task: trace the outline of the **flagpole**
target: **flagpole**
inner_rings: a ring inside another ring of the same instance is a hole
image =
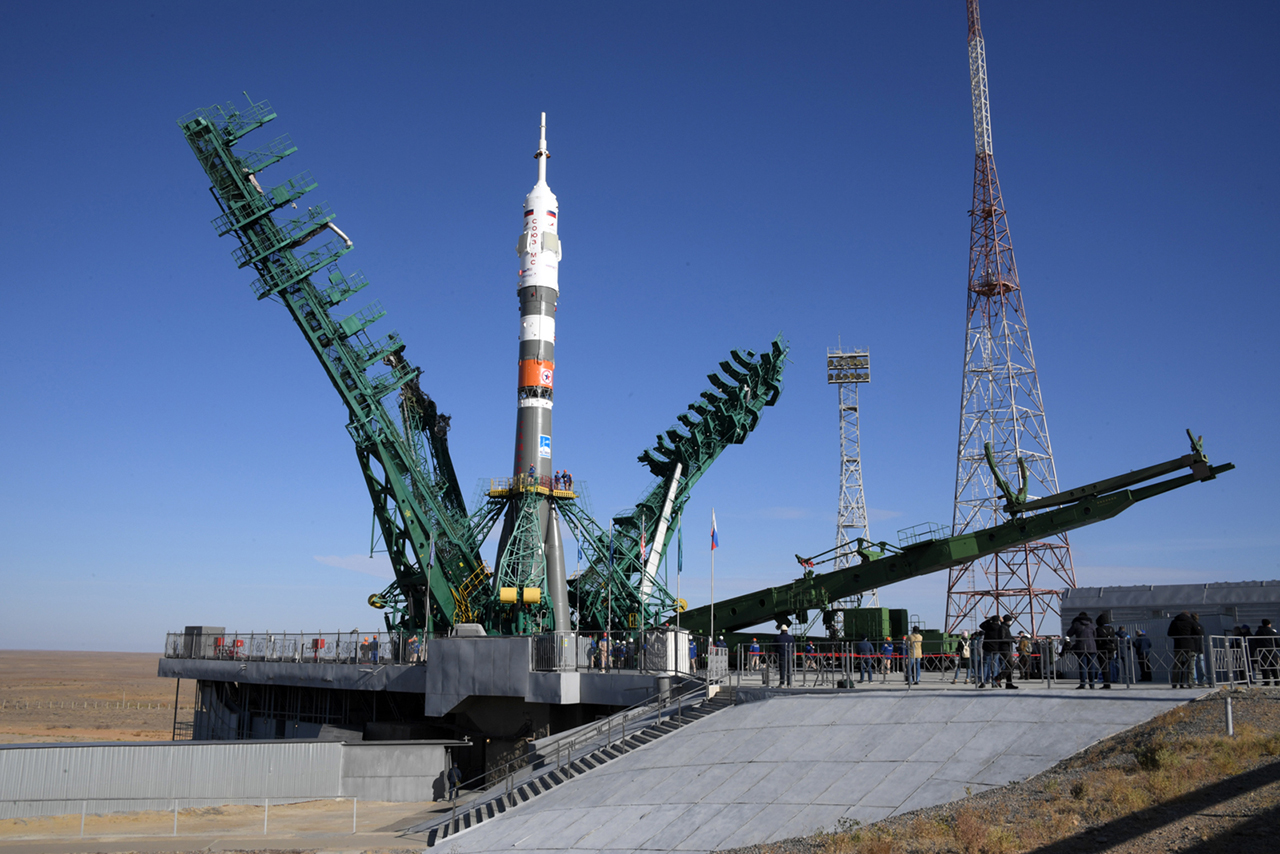
[[[609,551],[609,574],[607,582],[607,620],[606,625],[607,655],[606,671],[611,671],[614,652],[613,648],[612,629],[612,587],[614,566],[613,524],[611,520],[610,528]]]
[[[711,594],[710,617],[710,635],[713,640],[715,638],[714,615],[715,604],[714,583],[714,556],[716,544],[715,516],[713,507],[713,524],[712,531],[713,533],[711,555]]]
[[[680,586],[682,570],[682,516],[678,521],[678,525],[677,536],[678,540],[677,557],[677,602],[676,613],[677,629],[679,629],[681,624],[681,605]]]

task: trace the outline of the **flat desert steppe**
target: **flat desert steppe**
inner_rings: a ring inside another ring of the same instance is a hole
[[[0,650],[0,743],[43,743],[89,741],[133,741],[170,740],[173,730],[176,680],[156,677],[160,653],[79,652],[31,650]],[[196,683],[183,681],[178,713],[179,722],[190,722]]]

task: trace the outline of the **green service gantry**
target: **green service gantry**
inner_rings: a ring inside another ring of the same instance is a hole
[[[809,610],[826,609],[839,600],[896,582],[948,569],[1006,549],[1110,519],[1139,502],[1194,483],[1210,480],[1235,467],[1230,463],[1211,467],[1203,449],[1203,441],[1187,430],[1192,452],[1176,459],[1043,498],[1028,500],[1025,464],[1018,460],[1022,482],[1016,493],[996,468],[990,444],[986,445],[987,463],[1006,501],[1004,509],[1010,520],[998,525],[953,536],[927,539],[902,547],[858,539],[850,545],[860,562],[849,567],[818,575],[812,568],[826,552],[798,560],[806,569],[803,576],[787,584],[767,588],[714,603],[714,628],[717,635],[773,621],[778,624],[807,623]],[[713,606],[709,605],[683,612],[680,624],[696,634],[711,634]],[[1186,468],[1188,473],[1138,488],[1134,486]]]
[[[384,611],[388,630],[409,634],[439,634],[460,623],[481,623],[490,634],[507,627],[534,626],[538,621],[511,619],[511,605],[500,602],[495,575],[480,556],[480,548],[510,499],[495,489],[474,513],[468,514],[448,449],[449,420],[420,386],[421,371],[405,358],[405,344],[395,331],[375,339],[367,329],[386,314],[377,302],[342,319],[329,313],[369,284],[361,273],[345,274],[336,263],[353,247],[326,202],[309,206],[293,217],[299,200],[318,186],[308,171],[272,187],[258,181],[262,171],[297,151],[287,134],[253,150],[236,149],[243,138],[277,117],[265,99],[240,110],[215,106],[192,112],[177,122],[213,185],[210,190],[223,213],[212,222],[219,236],[233,234],[241,245],[232,253],[238,265],[259,273],[252,286],[258,298],[279,302],[290,314],[348,409],[348,427],[373,505],[376,531],[390,558],[396,579],[384,590],[369,597],[369,604]],[[601,629],[609,625],[642,630],[679,607],[656,573],[693,484],[729,444],[741,443],[757,424],[762,408],[777,401],[787,349],[780,338],[763,354],[735,351],[709,379],[714,387],[677,419],[684,429],[672,428],[639,458],[661,482],[628,513],[616,517],[607,531],[593,519],[573,491],[558,492],[555,501],[587,559],[587,567],[569,582],[578,629]],[[398,424],[382,402],[398,392]]]
[[[757,425],[764,406],[774,406],[783,388],[781,379],[789,348],[779,335],[765,353],[733,351],[708,378],[713,388],[705,391],[676,418],[679,424],[658,435],[655,445],[637,457],[658,480],[651,490],[630,512],[614,517],[611,532],[604,531],[572,501],[559,504],[566,520],[588,558],[588,569],[570,582],[570,598],[579,613],[579,630],[603,630],[608,627],[641,628],[657,624],[684,607],[657,578],[657,564],[668,553],[670,542],[694,485],[729,444],[741,444]],[[647,545],[647,559],[641,559]]]

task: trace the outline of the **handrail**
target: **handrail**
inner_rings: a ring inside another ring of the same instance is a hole
[[[554,748],[558,754],[564,741],[568,738],[571,751],[580,747],[583,740],[592,735],[597,736],[602,732],[611,733],[613,721],[621,718],[623,723],[639,715],[633,713],[649,710],[652,706],[660,710],[686,698],[706,691],[706,683],[699,680],[693,680],[700,683],[691,688],[680,693],[667,692],[663,700],[664,694],[660,692],[645,700],[606,718],[588,725],[593,731],[581,730],[565,733],[555,740],[546,742],[537,750],[538,754],[543,754],[550,748]]]
[[[605,742],[594,749],[602,749],[629,738],[626,727],[629,718],[638,717],[635,713],[644,710],[659,712],[659,722],[662,709],[670,707],[674,703],[679,705],[687,698],[706,691],[707,685],[703,680],[693,679],[694,687],[679,693],[661,691],[592,725],[588,731],[579,731],[543,745],[532,758],[528,755],[511,760],[496,769],[492,769],[469,780],[460,782],[456,787],[459,791],[466,789],[483,794],[490,793],[499,786],[505,786],[504,796],[512,794],[514,790],[513,779],[517,772],[525,768],[536,771],[550,766],[544,753],[553,746],[558,769],[568,763],[561,760],[567,756],[567,762],[574,761],[573,753],[604,733],[606,737]],[[444,821],[456,827],[457,801],[455,797],[450,817]],[[474,785],[479,781],[492,777],[501,772],[501,777],[485,785]],[[615,723],[621,717],[621,727],[617,738],[612,737]],[[565,738],[570,742],[566,748],[564,744]],[[543,775],[531,774],[530,779]],[[632,729],[631,736],[640,730]],[[444,822],[437,822],[434,827]]]

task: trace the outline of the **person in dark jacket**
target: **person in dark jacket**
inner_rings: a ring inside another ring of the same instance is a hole
[[[1098,617],[1095,623],[1095,641],[1101,674],[1103,682],[1102,689],[1111,689],[1115,677],[1113,673],[1116,666],[1116,656],[1118,649],[1115,629],[1110,625],[1107,612],[1102,612]]]
[[[993,614],[979,624],[979,631],[981,635],[982,666],[978,676],[978,688],[985,688],[989,682],[995,683],[1000,664],[999,648],[1000,642],[1000,618],[998,614]]]
[[[1087,613],[1082,611],[1073,619],[1066,635],[1071,641],[1070,651],[1076,654],[1079,664],[1079,684],[1077,689],[1085,689],[1087,676],[1089,689],[1094,689],[1098,676],[1096,659],[1098,650],[1096,642],[1095,625]]]
[[[866,636],[856,645],[856,654],[859,667],[859,682],[874,682],[873,668],[874,664],[874,647]]]
[[[1012,680],[1011,654],[1012,634],[1011,627],[1013,615],[1006,615],[1002,618],[997,614],[993,614],[979,626],[983,634],[983,646],[984,666],[978,687],[983,688],[989,680],[992,687],[996,687],[1000,680],[1004,679],[1006,688],[1016,688]]]
[[[450,801],[456,799],[462,779],[462,775],[456,762],[454,762],[447,774],[447,780]]]
[[[780,629],[778,640],[779,668],[780,672],[780,686],[792,687],[795,659],[795,640],[790,634],[787,626],[783,625]]]
[[[1153,681],[1153,672],[1150,664],[1149,655],[1152,648],[1152,641],[1143,630],[1139,630],[1133,642],[1134,655],[1138,670],[1138,681],[1149,682]]]
[[[1005,614],[1002,619],[1001,633],[1002,637],[1002,650],[1005,685],[1006,689],[1017,689],[1013,681],[1013,672],[1014,652],[1016,640],[1013,630],[1013,614]]]
[[[1199,639],[1196,635],[1194,621],[1189,611],[1184,610],[1172,619],[1166,635],[1174,640],[1174,665],[1171,677],[1171,688],[1191,688],[1191,683],[1193,662],[1197,649]]]
[[[1280,687],[1280,651],[1277,640],[1278,634],[1269,619],[1263,619],[1253,638],[1257,659],[1256,664],[1263,685],[1270,686],[1274,683]]]

